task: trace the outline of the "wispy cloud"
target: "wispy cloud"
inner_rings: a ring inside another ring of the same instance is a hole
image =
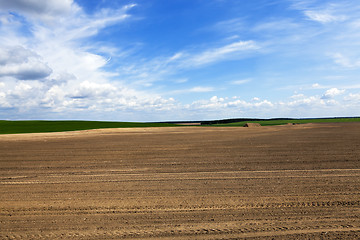
[[[255,41],[250,40],[246,41],[236,41],[229,44],[215,44],[216,46],[198,51],[183,50],[183,51],[175,53],[169,56],[156,57],[156,58],[147,60],[143,62],[132,63],[123,66],[118,70],[128,79],[133,79],[132,83],[139,85],[144,85],[165,79],[170,75],[187,70],[206,67],[209,65],[221,62],[242,59],[257,53],[261,48]]]
[[[301,25],[293,20],[289,18],[280,18],[282,19],[273,20],[256,24],[252,29],[252,31],[259,32],[265,32],[284,31],[293,31],[301,27]]]
[[[331,56],[336,64],[337,64],[343,67],[348,68],[360,68],[360,59],[352,59],[349,57],[348,57],[341,53],[333,53],[335,54],[331,54]]]
[[[196,93],[206,93],[215,91],[215,88],[206,86],[196,86],[194,87],[185,89],[181,89],[169,92],[167,94],[175,95],[179,94]]]
[[[199,66],[219,61],[227,60],[232,59],[238,57],[243,57],[247,52],[248,51],[252,51],[260,49],[260,46],[250,39],[249,41],[240,41],[229,44],[221,47],[208,50],[192,56],[187,59],[186,62],[193,66]]]
[[[309,10],[305,11],[304,10],[305,17],[306,15],[308,19],[311,20],[322,23],[326,23],[342,21],[346,20],[346,16],[336,16],[331,14],[331,13],[319,11]]]
[[[253,40],[242,41],[236,41],[228,44],[215,46],[211,48],[204,49],[201,51],[184,51],[177,53],[170,57],[166,61],[166,63],[172,63],[175,68],[191,68],[200,67],[211,64],[223,61],[227,61],[247,57],[249,53],[254,53],[262,47]]]
[[[212,87],[205,87],[197,86],[199,87],[194,87],[188,90],[190,92],[194,92],[198,93],[203,92],[209,92],[214,91],[214,88]]]
[[[234,85],[242,85],[248,83],[252,81],[253,80],[249,78],[247,79],[243,79],[231,81],[230,83]]]
[[[230,19],[222,21],[221,21],[215,24],[215,25],[211,27],[217,31],[220,31],[230,33],[239,32],[244,30],[248,27],[246,23],[245,19],[241,18],[232,18],[234,19]]]

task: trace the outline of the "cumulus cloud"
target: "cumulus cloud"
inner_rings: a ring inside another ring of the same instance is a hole
[[[10,0],[12,1],[4,0],[0,0],[0,7],[5,9],[12,10],[17,10],[27,12],[32,12],[41,13],[48,12],[52,10],[55,10],[60,13],[67,12],[68,12],[73,2],[73,0],[61,0],[63,1],[53,0],[42,1],[40,0]]]
[[[322,97],[322,99],[330,99],[335,97],[336,96],[343,94],[346,91],[344,90],[340,90],[336,88],[330,88],[332,89],[328,89],[324,94]]]
[[[40,112],[46,116],[57,116],[53,113],[63,115],[67,112],[72,112],[72,119],[76,115],[90,118],[95,115],[99,119],[104,112],[138,111],[149,112],[156,110],[167,111],[175,107],[176,101],[172,98],[164,98],[156,94],[142,92],[125,86],[120,82],[109,80],[117,75],[103,69],[108,62],[108,58],[94,52],[94,43],[87,41],[88,37],[97,35],[103,28],[113,24],[118,24],[131,17],[128,13],[129,9],[134,8],[134,4],[126,5],[118,9],[103,9],[92,15],[87,15],[74,1],[20,1],[0,1],[0,11],[8,21],[0,26],[0,107],[15,109],[10,114],[17,112],[28,118],[36,118],[41,115],[33,115]],[[31,26],[26,33],[20,29]],[[16,15],[6,13],[6,11],[16,12]],[[81,115],[81,111],[88,114]],[[106,45],[101,47],[107,49]],[[14,117],[14,114],[7,117]],[[20,80],[30,80],[25,82]]]
[[[76,89],[73,90],[73,92],[67,95],[71,98],[96,98],[107,97],[112,98],[111,94],[115,92],[117,90],[113,85],[109,84],[101,84],[92,82],[84,81],[78,85]]]
[[[0,8],[6,10],[11,11],[15,11],[32,18],[36,18],[47,21],[57,17],[65,14],[69,14],[74,8],[79,8],[74,4],[73,0],[64,0],[60,1],[56,0],[48,0],[44,1],[40,0],[0,0]]]
[[[209,99],[198,100],[188,105],[183,106],[187,109],[196,110],[196,116],[200,117],[205,116],[216,119],[223,118],[256,117],[260,118],[287,117],[297,118],[312,117],[346,116],[353,116],[353,112],[360,107],[360,94],[349,94],[343,99],[324,99],[320,96],[315,95],[309,96],[302,94],[298,94],[281,101],[271,101],[267,99],[262,100],[258,98],[254,98],[250,100],[246,100],[239,97],[226,98],[214,96]],[[333,90],[329,92],[336,92],[335,95],[340,94],[337,90]]]
[[[7,76],[13,77],[20,80],[35,80],[42,79],[48,76],[52,73],[52,69],[45,63],[43,61],[41,57],[32,51],[31,51],[20,46],[2,46],[0,49],[0,77]]]
[[[323,87],[319,84],[317,83],[313,83],[315,84],[311,84],[313,85],[311,87],[314,89],[318,89]]]
[[[227,98],[217,97],[219,96],[214,96],[207,100],[201,100],[193,102],[191,106],[194,108],[199,109],[208,109],[217,110],[234,108],[247,109],[265,107],[273,107],[274,105],[273,103],[267,100],[260,101],[260,99],[259,98],[257,102],[250,101],[246,101],[241,99],[231,100]]]

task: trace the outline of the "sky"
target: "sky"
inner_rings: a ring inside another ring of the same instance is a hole
[[[289,117],[294,118],[360,116],[360,5],[355,0],[250,0],[20,0],[0,0],[0,119],[17,120],[24,119],[134,121],[140,122],[159,121],[204,120],[231,118],[270,118]]]

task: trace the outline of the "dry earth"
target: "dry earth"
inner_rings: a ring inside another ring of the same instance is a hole
[[[360,123],[339,124],[315,124],[253,128],[182,127],[172,128],[120,129],[95,130],[63,133],[0,135],[0,239],[227,239],[360,239]]]

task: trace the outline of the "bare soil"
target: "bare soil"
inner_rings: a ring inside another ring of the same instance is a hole
[[[94,130],[62,133],[0,135],[0,239],[307,239],[360,239],[360,123],[334,124],[315,124],[278,126],[254,128],[226,127],[192,127]]]

